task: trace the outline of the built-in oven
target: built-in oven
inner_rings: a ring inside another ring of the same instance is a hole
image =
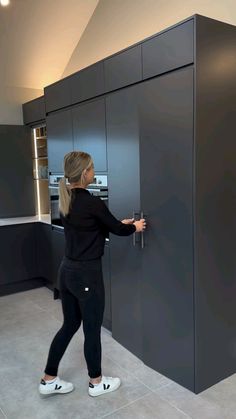
[[[59,229],[63,229],[62,223],[60,218],[59,207],[59,182],[63,175],[64,174],[50,174],[49,179],[49,186],[50,208],[51,222],[52,226]],[[107,175],[95,174],[93,183],[89,185],[86,189],[93,195],[99,196],[106,204],[108,207],[108,190]]]

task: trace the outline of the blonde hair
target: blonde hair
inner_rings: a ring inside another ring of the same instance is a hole
[[[60,180],[59,185],[59,209],[61,213],[65,216],[69,213],[71,203],[72,193],[70,189],[66,184],[66,179],[68,178],[69,183],[80,182],[81,186],[85,186],[85,176],[86,170],[90,169],[93,163],[91,156],[88,153],[79,151],[68,152],[64,157],[64,177]]]

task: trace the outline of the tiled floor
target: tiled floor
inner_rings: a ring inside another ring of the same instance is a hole
[[[89,397],[87,393],[88,378],[83,353],[83,336],[81,331],[74,336],[65,354],[60,366],[59,375],[66,380],[71,380],[75,385],[75,391],[66,395],[57,395],[44,399],[39,396],[37,389],[39,379],[42,374],[51,341],[55,333],[60,327],[62,318],[60,300],[53,301],[52,292],[46,288],[42,288],[0,298],[0,374],[1,378],[0,395],[0,419],[6,418],[13,419],[91,419],[99,418],[118,419],[184,419],[188,418],[199,419],[236,419],[236,374],[205,391],[198,395],[194,394],[147,367],[139,360],[115,341],[104,328],[102,332],[103,350],[103,375],[118,376],[122,379],[122,386],[118,391],[96,398]]]

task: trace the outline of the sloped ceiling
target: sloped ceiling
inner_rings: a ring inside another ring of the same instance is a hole
[[[89,21],[99,1],[100,0],[11,0],[10,6],[6,7],[0,7],[0,85],[22,87],[32,89],[41,89],[61,78],[65,68]]]

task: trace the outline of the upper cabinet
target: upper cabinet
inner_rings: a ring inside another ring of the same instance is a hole
[[[101,61],[84,69],[72,75],[69,79],[70,88],[71,96],[71,105],[99,95],[103,94],[105,90],[104,85],[104,74],[103,61]]]
[[[142,70],[141,49],[141,45],[137,45],[137,46],[130,48],[115,55],[109,58],[104,61],[105,81],[105,88],[107,92],[129,85],[139,81],[142,79]]]
[[[71,104],[70,90],[69,83],[69,78],[67,78],[59,81],[49,86],[44,89],[45,94],[46,112],[48,113],[55,110],[65,107]]]
[[[83,151],[91,154],[94,162],[95,170],[99,172],[107,171],[107,160],[106,139],[105,116],[105,103],[103,98],[82,104],[73,108],[72,111],[73,128],[74,138],[74,149],[77,151]]]
[[[31,125],[32,123],[32,125],[36,122],[40,121],[45,120],[45,103],[44,96],[40,96],[42,97],[37,98],[22,105],[23,113],[23,120],[24,124]]]
[[[143,71],[143,79],[155,76],[191,63],[194,61],[193,50],[194,52],[193,44],[194,46],[193,34],[194,32],[193,19],[186,22],[162,33],[142,43]]]
[[[72,127],[71,110],[63,110],[49,115],[48,115],[46,119],[47,131],[48,155],[48,167],[50,172],[55,173],[59,173],[63,171],[63,159],[65,154],[69,152],[73,151],[73,138]]]

